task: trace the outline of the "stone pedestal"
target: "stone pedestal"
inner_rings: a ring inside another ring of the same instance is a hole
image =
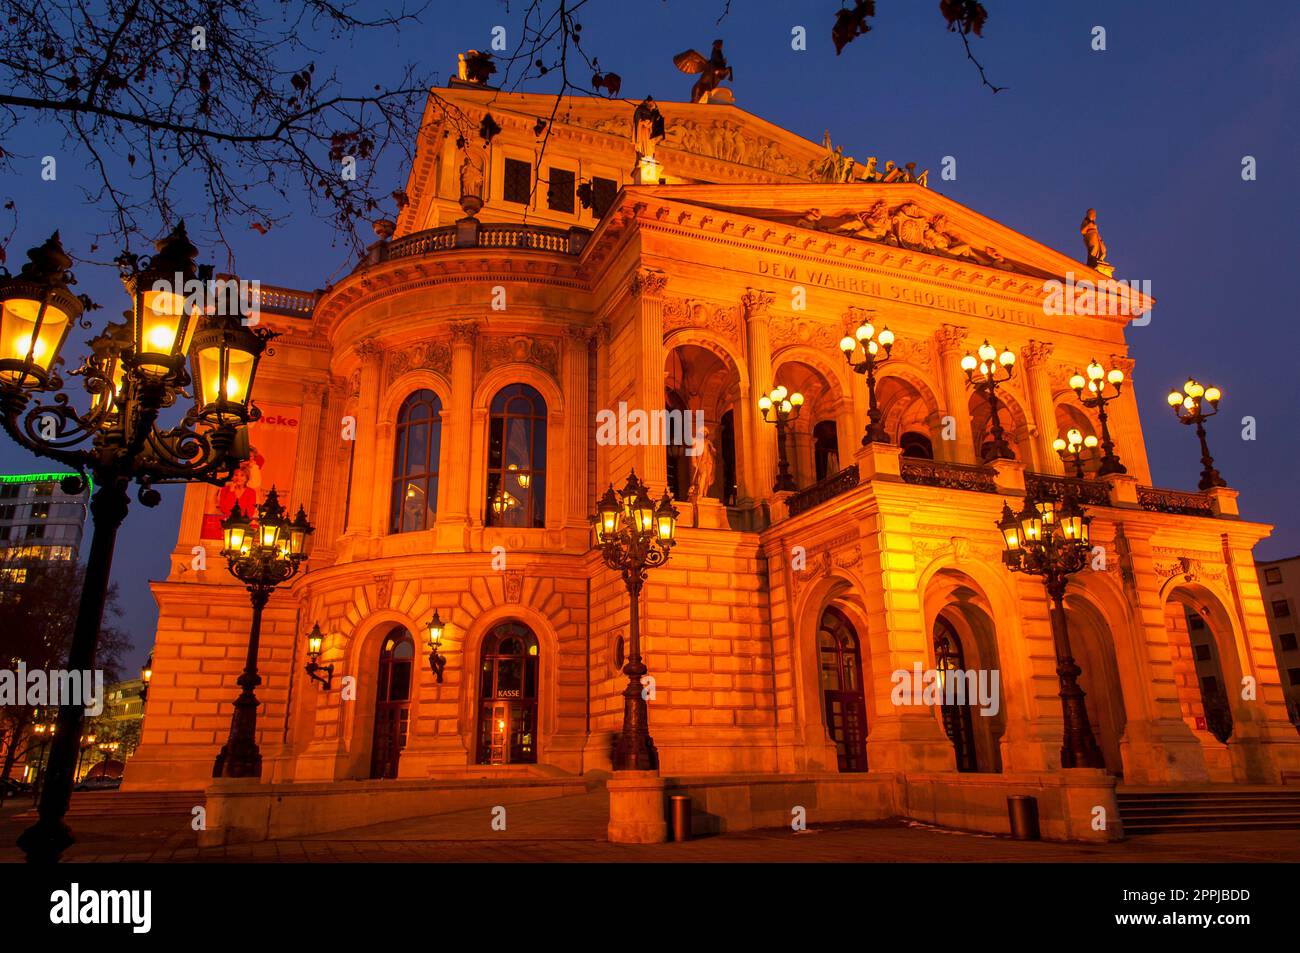
[[[1237,502],[1238,491],[1227,487],[1215,487],[1205,492],[1210,499],[1212,512],[1217,517],[1235,517],[1239,515],[1239,510]]]
[[[712,499],[704,498],[694,501],[690,506],[694,520],[694,527],[705,529],[729,529],[726,510],[722,503]]]
[[[988,464],[996,472],[995,483],[999,493],[1025,493],[1025,477],[1026,465],[1020,461],[1008,459],[995,459]]]
[[[667,839],[667,826],[665,812],[665,782],[656,771],[617,771],[606,784],[610,799],[610,812],[607,836],[611,843],[661,843]]]
[[[859,469],[859,480],[863,483],[877,479],[900,480],[902,448],[894,445],[874,442],[860,446],[854,454],[854,459]]]

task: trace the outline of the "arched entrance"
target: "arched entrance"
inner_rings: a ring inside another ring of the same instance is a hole
[[[941,704],[943,728],[954,748],[957,770],[961,772],[974,772],[978,770],[974,729],[971,716],[972,701],[966,698],[963,703],[948,704],[947,679],[952,678],[962,678],[968,669],[961,640],[951,623],[941,617],[936,620],[934,628],[934,646],[937,670],[941,675],[944,700]]]
[[[1219,743],[1226,744],[1235,730],[1230,689],[1240,683],[1240,664],[1232,642],[1231,627],[1218,601],[1200,586],[1177,586],[1169,593],[1165,606],[1165,621],[1170,640],[1171,657],[1183,715],[1198,732],[1208,732]]]
[[[484,638],[480,660],[479,709],[477,735],[477,764],[537,763],[538,642],[532,631],[523,623],[512,621],[496,625]]]
[[[1085,694],[1085,706],[1094,737],[1102,754],[1105,768],[1109,773],[1122,777],[1124,772],[1120,741],[1126,728],[1127,718],[1111,629],[1104,615],[1091,601],[1077,592],[1068,592],[1065,600],[1066,616],[1070,646],[1076,663],[1081,670],[1077,683]]]
[[[370,775],[372,779],[397,778],[400,754],[406,743],[410,712],[410,696],[414,655],[414,642],[409,632],[403,627],[396,627],[385,638],[381,647],[377,678],[377,688]]]
[[[864,696],[859,641],[855,630],[845,615],[833,606],[828,606],[823,612],[818,631],[820,678],[828,736],[836,746],[839,771],[844,772],[867,771],[866,742],[868,728]]]

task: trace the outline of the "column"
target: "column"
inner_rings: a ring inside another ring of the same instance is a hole
[[[314,502],[317,497],[316,489],[319,479],[317,471],[317,456],[324,399],[327,389],[326,382],[310,381],[303,384],[303,399],[295,452],[294,484],[291,488],[289,504],[291,510],[296,512],[296,507],[301,504],[315,523]]]
[[[351,485],[352,489],[348,517],[348,535],[375,535],[372,520],[374,506],[372,489],[376,479],[376,456],[378,440],[378,409],[382,384],[383,349],[377,339],[371,337],[360,340],[354,347],[361,365],[360,389],[356,413],[356,442]]]
[[[663,342],[662,296],[668,277],[661,272],[642,268],[631,279],[630,292],[634,302],[634,318],[638,332],[637,337],[640,359],[638,365],[637,404],[648,413],[664,409],[664,382],[665,354]],[[639,448],[637,469],[639,476],[650,488],[652,495],[662,493],[666,480],[666,461],[663,447],[657,444]]]
[[[768,500],[772,497],[777,467],[776,428],[764,422],[756,406],[759,396],[770,393],[775,383],[770,340],[770,306],[775,299],[772,293],[751,288],[741,297],[747,336],[747,359],[750,381],[749,394],[742,393],[743,404],[741,418],[745,432],[746,459],[744,468],[750,475],[749,487],[741,487],[740,496],[755,500]]]
[[[565,523],[570,526],[585,527],[589,516],[589,505],[588,452],[592,414],[588,405],[590,328],[580,325],[569,325],[566,329],[563,371],[566,405],[567,441],[566,504]]]
[[[944,442],[943,459],[963,463],[976,463],[977,451],[972,430],[966,375],[959,365],[965,353],[965,344],[968,328],[946,324],[936,332],[942,371],[942,381],[947,407],[943,414],[954,417],[956,441]]]
[[[1138,411],[1135,386],[1132,378],[1135,362],[1130,358],[1111,355],[1109,366],[1121,369],[1125,375],[1124,393],[1110,404],[1108,408],[1110,430],[1118,453],[1129,474],[1143,484],[1151,484],[1149,464],[1143,439]]]
[[[473,322],[454,322],[450,325],[451,337],[451,396],[446,418],[448,424],[442,457],[446,460],[447,486],[444,512],[440,512],[437,520],[444,528],[438,536],[450,544],[464,543],[463,535],[469,521],[470,505],[470,472],[474,375],[474,352],[479,326]]]
[[[610,327],[608,321],[601,321],[594,329],[592,339],[592,351],[596,367],[595,382],[595,405],[588,411],[593,415],[601,409],[609,408],[610,402],[609,361]],[[597,499],[612,480],[607,448],[596,443],[593,449],[594,465],[593,484]]]
[[[1059,475],[1064,473],[1064,463],[1052,445],[1058,435],[1054,404],[1048,370],[1048,361],[1055,347],[1050,343],[1031,340],[1022,350],[1030,408],[1037,431],[1037,441],[1039,461],[1043,472]]]

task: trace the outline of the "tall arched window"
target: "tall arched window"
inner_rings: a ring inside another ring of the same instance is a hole
[[[409,532],[431,528],[436,515],[441,428],[441,402],[432,390],[422,389],[411,393],[401,405],[396,424],[389,529],[391,533]]]
[[[547,409],[543,397],[530,385],[519,383],[505,387],[495,395],[490,406],[486,511],[486,521],[488,526],[533,527],[542,528],[545,524],[545,473],[546,465]]]

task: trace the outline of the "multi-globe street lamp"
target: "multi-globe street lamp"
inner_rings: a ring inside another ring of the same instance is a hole
[[[986,339],[979,347],[976,354],[966,354],[959,363],[966,375],[968,384],[984,397],[989,403],[992,440],[986,448],[976,447],[984,463],[997,459],[1014,459],[1015,455],[1005,437],[1005,433],[1000,420],[1000,401],[997,395],[998,387],[1010,380],[1014,373],[1015,353],[1008,348],[1004,348],[1000,354]]]
[[[773,488],[775,492],[794,491],[796,486],[789,467],[787,447],[787,436],[789,424],[799,417],[804,401],[803,395],[798,392],[791,392],[783,385],[778,385],[770,393],[759,398],[758,405],[764,421],[775,424],[777,430],[778,452],[778,471]]]
[[[1097,436],[1091,434],[1084,436],[1078,428],[1070,428],[1064,437],[1058,436],[1053,443],[1053,448],[1061,457],[1063,462],[1070,463],[1074,467],[1076,479],[1081,479],[1085,478],[1084,461],[1084,450],[1095,450],[1099,443]]]
[[[1097,409],[1101,432],[1101,460],[1097,472],[1100,477],[1110,474],[1125,474],[1127,470],[1116,455],[1108,424],[1107,405],[1121,395],[1125,376],[1122,369],[1114,367],[1108,371],[1095,359],[1086,368],[1086,376],[1076,371],[1069,382],[1083,406]],[[1086,390],[1091,396],[1084,397]]]
[[[601,498],[593,521],[600,551],[607,566],[620,573],[630,596],[629,651],[623,672],[629,680],[624,692],[624,717],[621,731],[616,739],[613,755],[613,770],[655,770],[658,766],[657,754],[648,729],[648,713],[642,681],[648,670],[641,657],[639,610],[640,594],[650,569],[665,564],[675,543],[677,512],[666,490],[657,507],[650,497],[647,486],[632,471],[623,489],[616,494],[612,484]]]
[[[1195,426],[1201,449],[1202,472],[1198,487],[1203,491],[1228,485],[1215,467],[1213,458],[1209,452],[1204,422],[1217,413],[1222,394],[1221,390],[1215,386],[1206,387],[1194,379],[1187,379],[1181,393],[1175,389],[1169,393],[1167,400],[1180,422],[1186,425]]]
[[[262,682],[257,670],[262,614],[272,592],[295,575],[306,556],[306,543],[313,530],[301,505],[293,521],[288,518],[287,510],[280,504],[277,492],[273,486],[257,509],[255,521],[243,514],[237,502],[222,524],[224,546],[222,551],[230,573],[245,584],[253,610],[245,666],[236,682],[242,689],[234,704],[229,737],[215,760],[212,777],[235,778],[259,778],[261,773],[261,756],[256,740],[257,701],[254,688]]]
[[[1085,693],[1077,682],[1081,672],[1072,655],[1063,600],[1069,577],[1087,565],[1090,553],[1090,517],[1071,495],[1060,503],[1044,494],[1037,497],[1027,495],[1021,512],[1016,515],[1004,501],[1003,516],[998,525],[1005,545],[1004,562],[1011,571],[1041,576],[1052,604],[1050,618],[1056,656],[1064,725],[1061,766],[1065,768],[1083,767],[1096,768],[1105,766],[1091,728],[1085,704]]]
[[[893,332],[886,327],[881,328],[878,334],[869,320],[864,320],[853,333],[842,338],[839,346],[847,362],[854,372],[865,375],[868,393],[868,421],[862,441],[863,446],[873,443],[889,443],[889,438],[881,422],[883,414],[879,409],[876,392],[876,370],[889,360],[895,338]],[[855,356],[860,348],[861,358]]]
[[[107,324],[89,343],[90,353],[70,375],[79,377],[90,404],[83,412],[63,390],[59,351],[91,302],[70,292],[72,262],[56,235],[31,251],[19,275],[0,274],[0,423],[13,440],[33,453],[59,461],[77,471],[62,482],[65,492],[79,492],[92,483],[97,488],[90,505],[92,531],[82,589],[67,662],[68,671],[93,671],[117,531],[128,512],[130,485],[137,484],[140,503],[151,508],[161,501],[158,484],[199,482],[226,483],[247,453],[245,424],[260,415],[248,401],[258,363],[272,332],[245,326],[239,315],[219,315],[206,305],[210,266],[196,267],[197,252],[180,224],[147,258],[125,252],[116,260],[133,307],[125,322]],[[85,705],[75,702],[60,707],[36,821],[17,841],[30,862],[55,862],[74,840],[64,820],[75,780]],[[160,413],[191,393],[195,404],[172,426],[160,422]],[[53,394],[51,401],[29,406],[34,394]]]

